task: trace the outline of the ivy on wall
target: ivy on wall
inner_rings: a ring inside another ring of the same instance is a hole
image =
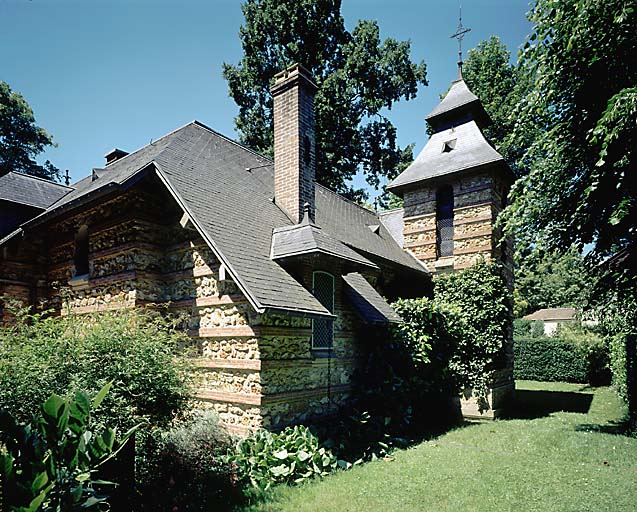
[[[485,397],[495,369],[503,366],[507,341],[510,337],[511,307],[512,299],[500,266],[496,263],[482,261],[467,269],[451,274],[443,274],[435,278],[434,298],[400,299],[392,305],[406,322],[393,328],[394,341],[401,344],[410,355],[417,375],[426,376],[430,387],[449,388],[455,393],[471,388],[478,399]]]

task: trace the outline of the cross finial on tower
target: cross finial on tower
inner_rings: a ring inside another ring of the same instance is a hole
[[[70,176],[68,168],[65,172],[64,181],[65,181],[65,185],[69,186],[70,184]]]
[[[458,76],[458,80],[462,78],[462,67],[463,63],[462,56],[462,41],[465,34],[472,30],[469,28],[465,28],[462,24],[462,16],[461,5],[460,7],[459,20],[459,24],[456,32],[449,37],[456,38],[458,42],[459,46]]]

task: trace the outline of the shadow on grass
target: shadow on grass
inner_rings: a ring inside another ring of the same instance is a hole
[[[552,413],[559,412],[588,413],[593,397],[591,393],[538,390],[516,390],[515,396],[508,405],[505,412],[502,417],[505,419],[534,419],[548,416]]]
[[[605,424],[580,424],[575,427],[575,431],[590,432],[597,432],[630,437],[637,437],[635,433],[631,431],[629,424],[628,419],[618,421],[611,421]]]

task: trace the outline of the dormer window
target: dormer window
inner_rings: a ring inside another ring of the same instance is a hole
[[[88,228],[85,224],[78,229],[78,230],[75,236],[75,249],[74,254],[75,276],[79,276],[88,275],[89,271],[89,251]]]
[[[443,145],[442,152],[444,153],[448,153],[454,150],[456,146],[457,139],[451,139],[453,140],[446,141]]]

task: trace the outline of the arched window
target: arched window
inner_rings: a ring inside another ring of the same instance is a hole
[[[76,234],[75,239],[74,266],[75,264],[75,277],[89,274],[89,251],[88,228],[85,224],[79,228]]]
[[[334,276],[324,271],[315,271],[313,274],[313,287],[312,291],[314,295],[318,300],[330,313],[334,313]],[[325,318],[312,319],[312,349],[319,350],[327,350],[332,348],[334,333],[333,319]]]
[[[443,186],[436,193],[436,239],[437,257],[452,256],[454,241],[453,242],[454,232],[453,224],[454,218],[454,201],[453,190],[451,186]]]

